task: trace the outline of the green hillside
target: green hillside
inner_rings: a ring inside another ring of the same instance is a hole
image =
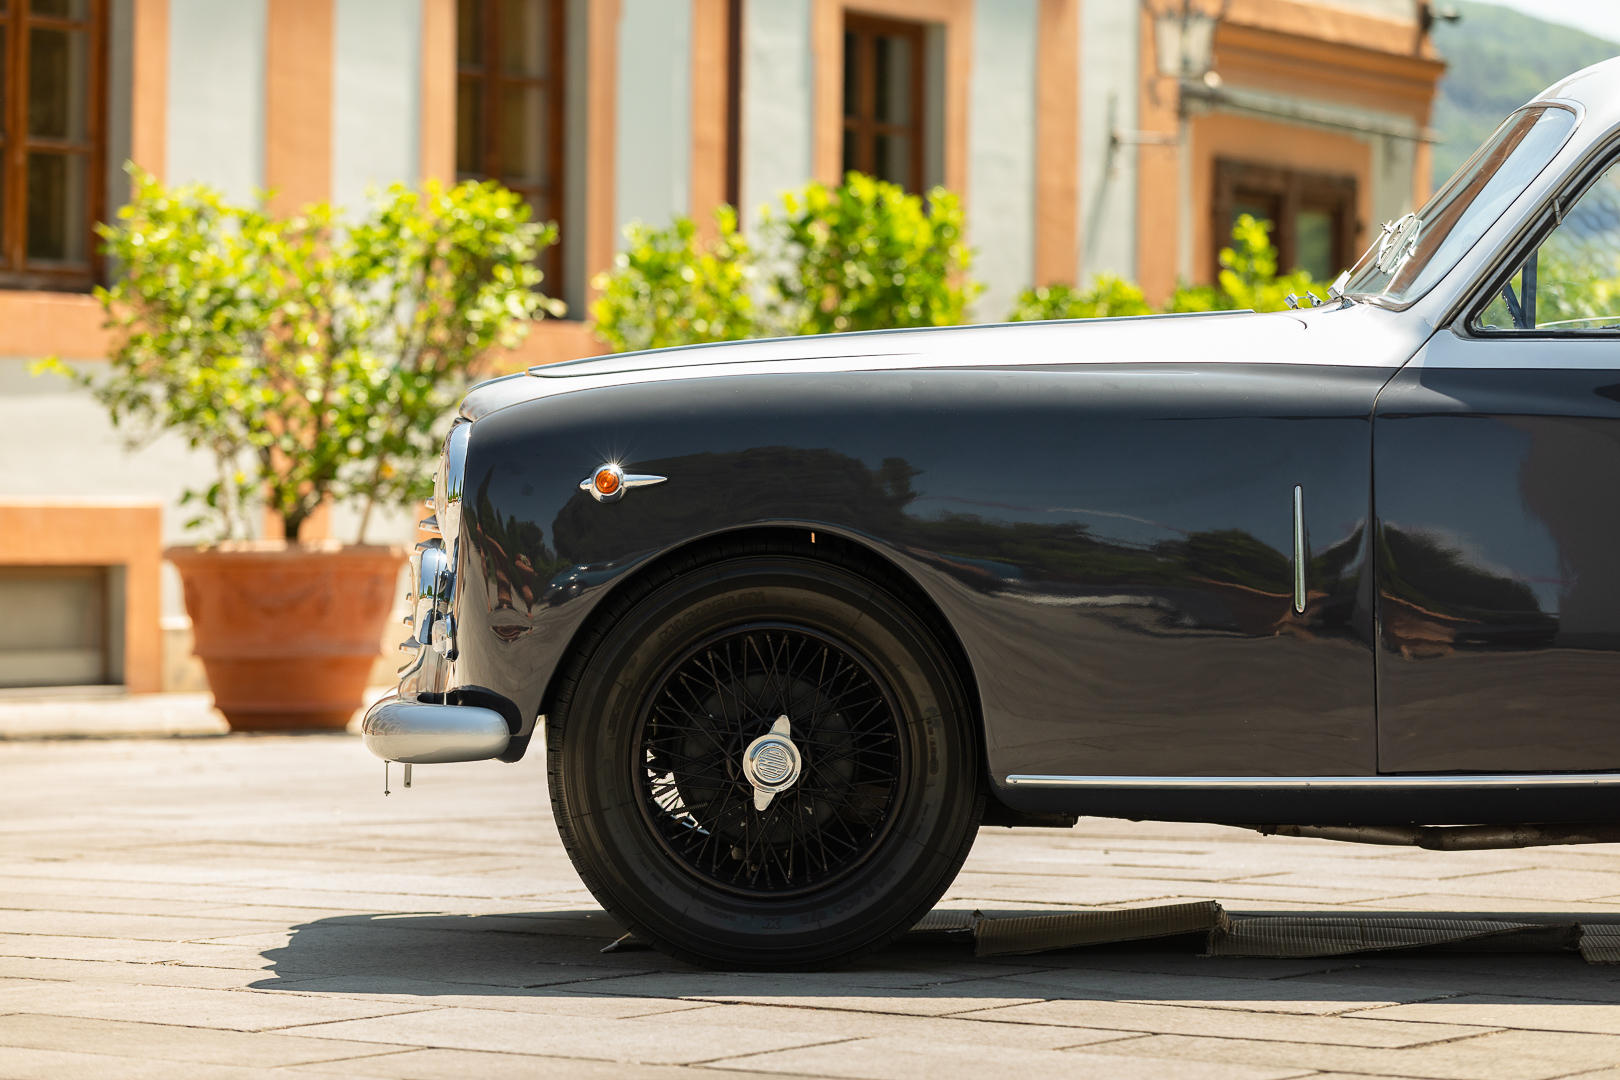
[[[1459,1],[1460,22],[1436,24],[1433,33],[1435,44],[1449,65],[1434,111],[1433,125],[1445,140],[1434,153],[1434,178],[1437,186],[1450,176],[1489,135],[1504,116],[1564,75],[1620,54],[1620,46],[1562,25],[1550,24],[1507,8]]]

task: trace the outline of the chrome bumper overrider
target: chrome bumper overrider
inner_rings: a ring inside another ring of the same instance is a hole
[[[366,746],[377,757],[407,765],[473,761],[498,757],[507,749],[512,731],[503,715],[486,707],[442,703],[454,681],[458,653],[456,629],[456,566],[464,467],[471,424],[458,420],[447,437],[436,475],[431,517],[421,523],[423,529],[441,534],[418,544],[410,562],[409,613],[405,620],[412,632],[398,647],[412,656],[400,670],[400,683],[395,693],[370,707],[361,728]]]
[[[368,710],[362,722],[362,734],[367,749],[382,760],[410,764],[428,764],[472,761],[494,758],[506,751],[511,732],[505,718],[495,711],[477,706],[433,704],[389,697],[379,701]]]

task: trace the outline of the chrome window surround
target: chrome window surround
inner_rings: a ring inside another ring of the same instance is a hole
[[[1615,124],[1598,135],[1590,135],[1587,128],[1588,109],[1582,102],[1563,97],[1547,97],[1528,102],[1526,106],[1556,104],[1575,111],[1578,123],[1569,140],[1538,177],[1446,277],[1428,295],[1412,304],[1434,328],[1447,327],[1466,337],[1464,325],[1479,294],[1521,248],[1531,241],[1543,220],[1551,214],[1554,201],[1567,189],[1566,178],[1585,175],[1593,163],[1620,141],[1620,124]]]
[[[1480,331],[1470,325],[1493,300],[1504,283],[1510,280],[1531,253],[1562,221],[1564,214],[1575,205],[1609,168],[1620,167],[1620,124],[1605,133],[1565,175],[1574,178],[1566,183],[1558,183],[1540,197],[1509,240],[1500,246],[1500,252],[1471,278],[1449,318],[1440,321],[1460,336],[1476,340],[1523,340],[1556,337],[1567,340],[1599,340],[1615,337],[1613,333],[1590,331],[1577,335],[1548,329]]]

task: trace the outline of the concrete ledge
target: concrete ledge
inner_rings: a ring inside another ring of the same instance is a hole
[[[0,741],[53,739],[135,738],[224,735],[230,730],[222,715],[213,708],[211,695],[204,693],[151,694],[107,696],[58,696],[14,697],[15,690],[0,699]]]

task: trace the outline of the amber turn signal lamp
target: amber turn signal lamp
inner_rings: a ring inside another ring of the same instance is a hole
[[[612,503],[623,497],[626,491],[665,482],[667,477],[635,474],[627,475],[618,464],[609,463],[601,466],[593,473],[579,483],[579,489],[586,492],[599,503]]]

